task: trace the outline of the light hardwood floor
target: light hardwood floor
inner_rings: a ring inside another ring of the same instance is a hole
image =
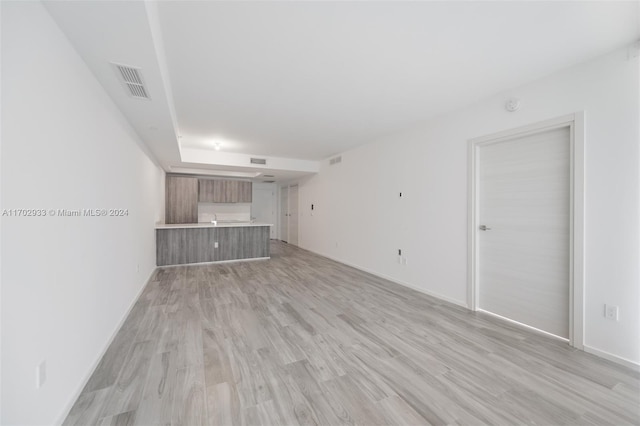
[[[66,425],[183,425],[412,424],[501,424],[583,424],[640,424],[640,374],[571,348],[567,344],[433,298],[283,243],[272,243],[272,260],[213,265],[198,265],[160,268],[144,291],[66,419]]]

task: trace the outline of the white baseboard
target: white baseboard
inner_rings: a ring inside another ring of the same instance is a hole
[[[55,423],[56,426],[62,425],[79,396],[91,377],[113,341],[136,303],[156,272],[157,267],[152,270],[152,271],[133,300],[129,307],[115,328],[113,333],[94,362],[82,383],[66,406],[63,410],[62,413]]]
[[[394,283],[414,290],[437,299],[469,309],[466,302],[459,301],[437,293],[429,291],[406,282],[398,280],[394,278],[355,264],[353,264],[326,254],[311,250],[299,247],[310,252],[337,262],[346,265],[375,276],[390,281]]]
[[[553,334],[548,332],[534,327],[500,315],[492,312],[481,309],[477,309],[477,311],[482,313],[499,319],[506,322],[516,325],[520,327],[551,338],[569,343],[569,339],[559,336]]]
[[[640,364],[635,362],[601,350],[591,347],[584,345],[584,351],[586,352],[616,363],[631,369],[637,372],[640,372]]]

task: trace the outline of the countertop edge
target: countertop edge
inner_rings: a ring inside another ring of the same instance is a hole
[[[275,226],[272,224],[257,222],[252,223],[220,223],[215,225],[211,223],[184,224],[156,224],[155,227],[156,230],[169,229],[187,229],[210,228],[217,228],[240,227],[266,227]]]

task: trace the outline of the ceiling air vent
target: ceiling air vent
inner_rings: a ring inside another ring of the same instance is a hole
[[[275,181],[273,180],[264,180],[263,183],[275,183]]]
[[[342,162],[342,157],[340,156],[336,156],[338,157],[331,158],[329,162],[331,166],[332,165],[338,164]]]
[[[145,88],[143,79],[139,68],[136,68],[128,66],[112,63],[116,70],[119,78],[126,88],[129,95],[135,98],[142,99],[151,99],[146,88]]]
[[[262,158],[251,158],[250,161],[251,164],[266,165],[266,159]]]

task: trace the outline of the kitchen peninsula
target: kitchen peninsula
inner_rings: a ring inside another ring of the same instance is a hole
[[[166,192],[166,224],[156,224],[156,262],[158,266],[251,259],[268,259],[270,255],[270,224],[250,220],[251,182],[243,181],[221,180],[167,175]],[[224,214],[227,220],[218,220]]]
[[[270,257],[270,224],[245,222],[241,223],[232,222],[228,223],[165,224],[156,226],[156,238],[157,266],[249,259],[264,259]]]

